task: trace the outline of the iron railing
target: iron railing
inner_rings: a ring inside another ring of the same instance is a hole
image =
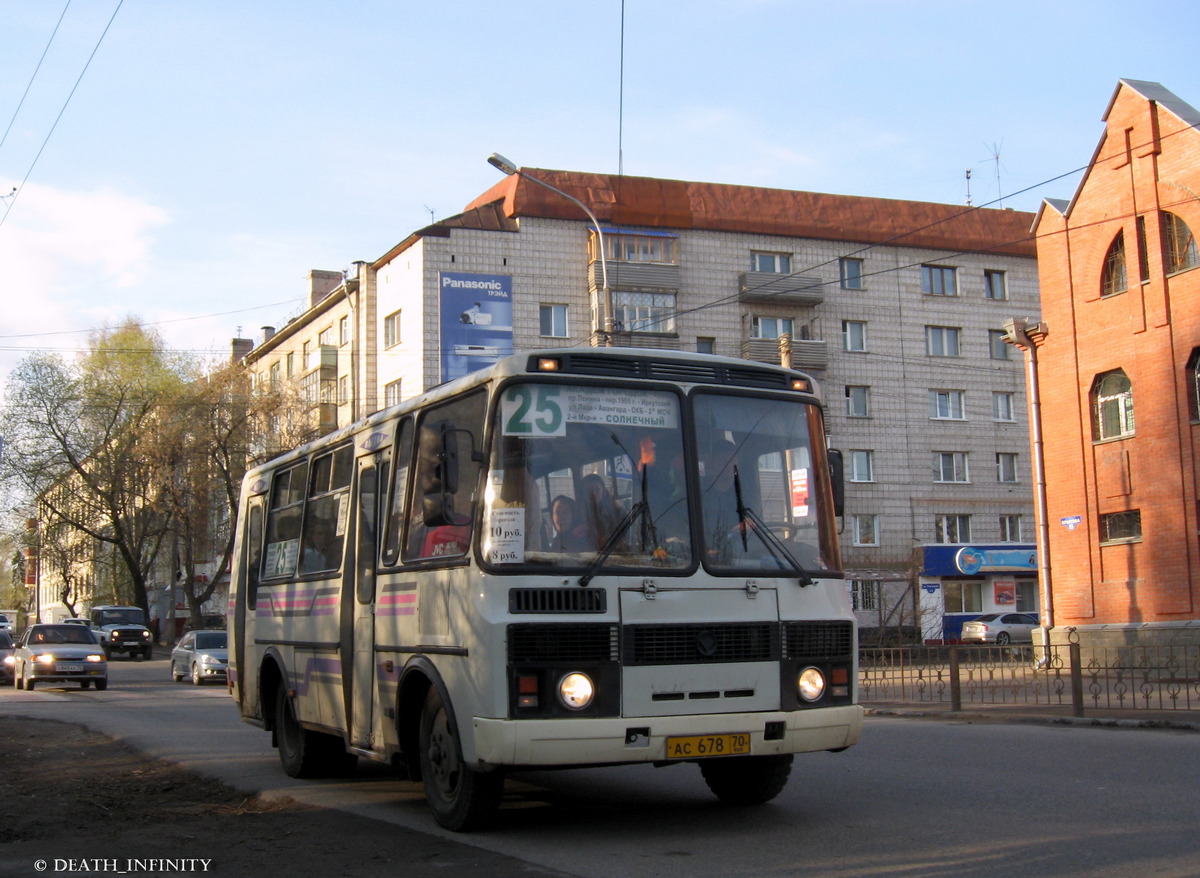
[[[859,700],[863,703],[948,703],[951,710],[962,710],[964,705],[1026,705],[1070,708],[1075,716],[1084,716],[1083,710],[1200,710],[1200,645],[1082,646],[1079,642],[1046,646],[959,645],[860,649]]]

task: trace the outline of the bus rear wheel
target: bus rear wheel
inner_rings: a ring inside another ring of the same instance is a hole
[[[700,766],[702,775],[707,785],[722,803],[732,805],[755,805],[764,803],[776,797],[784,788],[790,774],[793,758],[792,754],[765,756],[740,756],[701,761]]]
[[[503,792],[504,778],[502,772],[479,772],[464,764],[459,739],[441,696],[436,687],[431,687],[425,699],[420,722],[419,749],[420,766],[427,800],[436,821],[441,826],[452,831],[469,831],[480,828],[490,820],[499,804]]]

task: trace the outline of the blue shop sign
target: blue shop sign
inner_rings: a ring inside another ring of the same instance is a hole
[[[1008,545],[997,546],[924,546],[924,569],[921,575],[936,576],[979,575],[989,573],[1037,572],[1036,545]]]

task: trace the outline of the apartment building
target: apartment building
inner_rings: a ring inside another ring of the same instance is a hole
[[[1037,350],[1043,403],[1051,583],[1055,640],[1063,640],[1072,629],[1082,640],[1102,644],[1200,643],[1200,496],[1196,461],[1200,441],[1200,263],[1195,237],[1200,221],[1200,113],[1158,83],[1120,79],[1103,116],[1105,131],[1071,201],[1046,200],[1036,218],[1038,253],[1042,274],[1042,314],[1050,333]]]
[[[691,350],[792,365],[813,373],[825,390],[830,444],[847,455],[847,507],[842,548],[863,626],[922,628],[926,637],[954,636],[961,620],[1001,605],[1036,611],[1035,563],[963,570],[953,560],[961,548],[1020,548],[1029,559],[1034,535],[1024,372],[1020,352],[1003,343],[1004,322],[1015,315],[1037,318],[1038,289],[1031,213],[740,186],[524,168],[480,195],[460,214],[416,231],[328,294],[247,357],[262,381],[286,372],[286,348],[277,338],[312,339],[349,316],[350,301],[358,297],[360,355],[359,413],[405,399],[513,351],[536,348],[617,345]],[[337,423],[347,423],[350,409],[337,408]],[[572,199],[588,205],[596,223]],[[350,357],[339,352],[338,371]]]

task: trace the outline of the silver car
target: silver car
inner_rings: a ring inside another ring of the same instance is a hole
[[[85,626],[66,624],[34,624],[24,631],[13,654],[13,668],[14,684],[17,689],[34,690],[36,683],[59,682],[79,682],[82,689],[94,685],[97,690],[107,689],[107,658],[93,631]]]
[[[960,640],[967,642],[990,643],[1005,645],[1011,643],[1032,643],[1032,630],[1040,625],[1036,617],[1023,613],[992,613],[982,615],[963,624]]]
[[[194,685],[200,685],[208,680],[226,680],[228,663],[227,634],[226,630],[197,630],[186,633],[173,650],[171,656],[171,672],[172,678],[176,683],[189,676]]]

